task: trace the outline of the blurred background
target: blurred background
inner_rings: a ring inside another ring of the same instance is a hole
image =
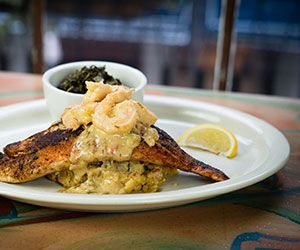
[[[212,89],[221,4],[221,0],[150,0],[146,1],[132,0],[62,0],[58,1],[0,0],[0,70],[22,72],[42,72],[55,65],[71,61],[86,60],[106,60],[124,63],[141,69],[147,76],[151,84],[155,84]],[[235,25],[237,37],[232,91],[277,95],[295,97],[300,97],[300,0],[241,0]],[[42,28],[42,48],[37,48],[39,42],[35,37],[34,30]],[[37,49],[44,53],[38,69],[34,68]]]

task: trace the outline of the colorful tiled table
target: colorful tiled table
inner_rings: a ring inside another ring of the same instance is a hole
[[[148,85],[146,94],[170,96],[214,103],[243,111],[265,120],[281,130],[287,138],[291,147],[290,159],[284,168],[277,174],[260,183],[238,191],[209,200],[178,207],[145,212],[125,213],[86,213],[57,210],[21,203],[0,197],[0,249],[175,249],[300,249],[300,100],[287,98],[232,93],[216,92],[204,90]],[[43,98],[40,75],[21,74],[0,72],[0,102],[1,106],[23,101]]]

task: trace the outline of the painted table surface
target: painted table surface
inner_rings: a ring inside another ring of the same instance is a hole
[[[300,99],[294,99],[256,95],[238,94],[191,89],[149,85],[146,93],[165,96],[173,96],[223,105],[243,111],[263,119],[270,123],[282,131],[289,141],[291,148],[290,159],[284,168],[277,174],[262,182],[242,190],[205,201],[178,207],[146,212],[124,213],[87,213],[73,212],[51,209],[20,203],[0,197],[0,249],[14,249],[22,247],[24,249],[300,249]],[[41,75],[18,74],[1,72],[0,77],[0,105],[2,106],[18,102],[42,98]]]

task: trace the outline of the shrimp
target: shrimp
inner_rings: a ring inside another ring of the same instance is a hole
[[[95,111],[93,119],[93,124],[98,128],[110,134],[118,133],[119,134],[125,134],[130,132],[135,126],[137,122],[138,118],[138,114],[134,103],[128,100],[126,100],[117,104],[112,108],[110,109],[105,106],[101,105],[103,103],[99,103]]]
[[[139,118],[139,121],[143,124],[148,127],[154,124],[157,120],[157,119],[156,115],[149,110],[142,104],[138,102],[134,102],[136,107]]]
[[[101,109],[102,112],[107,113],[118,103],[119,103],[131,97],[133,93],[134,89],[126,88],[128,87],[118,86],[114,86],[116,87],[113,92],[110,93],[106,95],[106,96],[99,104],[99,106],[103,107]]]
[[[121,102],[129,98],[133,94],[133,89],[118,86],[118,87],[105,84],[101,82],[90,82],[88,81],[86,82],[88,90],[81,104],[75,105],[65,110],[61,118],[63,123],[67,128],[72,129],[76,129],[82,125],[86,125],[92,122],[96,107],[99,105],[102,108],[98,108],[99,112],[105,114],[109,113],[116,104]],[[121,108],[117,107],[116,111]],[[116,114],[120,115],[118,112]]]
[[[107,95],[112,92],[113,92],[113,90],[112,86],[108,84],[104,84],[103,82],[95,82],[87,81],[85,82],[88,90],[86,94],[84,96],[83,101],[84,105],[85,103],[94,102],[98,102],[102,101],[105,97]]]
[[[126,87],[118,87],[119,88],[115,88],[114,91],[106,95],[106,96],[97,106],[93,115],[93,124],[98,128],[108,133],[129,133],[136,123],[138,116],[134,103],[126,99],[130,98],[134,90]]]
[[[91,102],[86,104],[81,104],[75,105],[69,108],[65,109],[64,113],[62,115],[61,119],[66,128],[75,130],[81,126],[82,125],[86,125],[92,122],[92,114],[94,113],[97,103],[95,102]]]
[[[112,86],[105,84],[101,82],[91,82],[87,81],[86,83],[88,91],[84,97],[82,103],[71,107],[66,109],[62,115],[61,119],[66,128],[72,129],[76,129],[82,125],[86,125],[92,121],[92,115],[98,102],[102,101],[105,97],[107,95],[113,91]]]

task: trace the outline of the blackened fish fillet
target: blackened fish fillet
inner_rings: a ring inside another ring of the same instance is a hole
[[[18,183],[30,181],[54,172],[58,172],[69,168],[70,164],[70,154],[76,140],[83,130],[83,127],[74,131],[65,129],[62,124],[58,123],[53,125],[49,128],[30,137],[22,141],[7,145],[4,149],[4,154],[0,153],[0,181],[14,183]],[[211,179],[217,181],[222,181],[229,178],[221,171],[195,159],[182,150],[174,140],[164,131],[156,127],[153,127],[159,132],[159,139],[153,147],[148,146],[144,141],[134,149],[130,160],[134,160],[149,163],[177,168],[184,171],[194,173]]]

